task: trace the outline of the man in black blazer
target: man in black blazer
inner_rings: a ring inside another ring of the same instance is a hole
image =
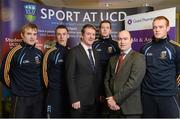
[[[111,111],[112,112],[110,116],[115,117],[131,118],[134,117],[138,118],[141,116],[142,112],[141,98],[140,87],[142,81],[145,74],[145,59],[144,55],[141,54],[132,50],[131,45],[133,41],[132,40],[129,32],[125,30],[122,31],[118,33],[118,44],[121,51],[121,55],[119,56],[115,56],[111,57],[108,65],[106,74],[105,79],[105,90],[107,97],[107,102],[109,107]]]
[[[79,45],[71,49],[68,54],[67,57],[65,65],[66,75],[69,92],[71,104],[72,106],[72,117],[97,117],[97,110],[98,104],[100,97],[99,86],[101,79],[100,72],[100,64],[99,59],[97,53],[93,48],[92,50],[92,45],[95,40],[96,30],[94,26],[90,24],[85,24],[87,25],[84,25],[81,31],[81,41]]]

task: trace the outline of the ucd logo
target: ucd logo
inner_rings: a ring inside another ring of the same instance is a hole
[[[34,5],[26,5],[24,6],[25,12],[25,17],[29,22],[33,22],[36,18],[35,14],[36,10],[36,6]]]

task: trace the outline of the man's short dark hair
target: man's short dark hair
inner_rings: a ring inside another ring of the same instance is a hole
[[[100,22],[99,28],[101,28],[102,24],[105,23],[109,23],[110,24],[110,28],[112,28],[111,22],[108,20],[104,20]]]
[[[84,34],[86,28],[91,28],[95,30],[96,32],[96,27],[94,25],[90,24],[85,24],[87,25],[84,25],[81,31],[82,34]]]
[[[68,33],[68,31],[69,31],[67,27],[64,25],[58,25],[55,30],[55,34],[56,34],[58,29],[66,29]]]

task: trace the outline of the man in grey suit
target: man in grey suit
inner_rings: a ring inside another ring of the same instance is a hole
[[[142,113],[141,97],[140,86],[141,88],[141,83],[145,74],[145,57],[141,54],[132,50],[131,45],[133,41],[132,42],[131,36],[129,32],[125,30],[122,31],[118,33],[118,45],[121,51],[121,53],[119,56],[115,56],[111,57],[109,62],[108,65],[104,83],[105,85],[105,90],[107,98],[106,97],[107,101],[109,107],[111,111],[111,113],[110,117],[124,117],[122,118],[140,117]]]
[[[81,41],[79,45],[71,49],[67,55],[67,57],[65,65],[66,75],[69,92],[72,109],[72,117],[97,117],[98,115],[97,116],[98,103],[100,98],[100,94],[99,90],[100,86],[101,76],[99,71],[102,71],[98,68],[100,68],[100,64],[97,52],[93,49],[92,50],[92,45],[95,40],[96,30],[94,26],[90,24],[85,24],[87,25],[84,25],[81,31]]]

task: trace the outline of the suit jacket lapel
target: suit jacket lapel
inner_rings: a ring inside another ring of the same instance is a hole
[[[127,64],[127,60],[129,60],[131,56],[131,55],[133,52],[133,50],[131,50],[126,56],[122,64],[122,67]]]
[[[114,67],[113,72],[114,76],[113,74],[113,80],[116,76],[115,71],[116,70],[116,66],[119,58],[119,55],[118,55],[116,56],[115,56],[114,60],[112,60],[111,64],[112,62],[112,67]]]
[[[78,45],[80,46],[78,46],[80,50],[80,51],[82,54],[84,60],[81,60],[83,61],[87,61],[85,62],[89,64],[89,59],[85,50],[81,44]],[[86,59],[84,59],[84,58],[85,58]]]
[[[97,63],[97,56],[98,58],[97,54],[98,55],[96,51],[93,49],[94,58],[95,62],[95,68],[97,65],[96,66]]]

